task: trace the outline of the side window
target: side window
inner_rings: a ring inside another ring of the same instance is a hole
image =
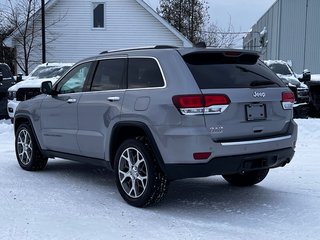
[[[93,3],[92,8],[93,6],[93,28],[104,28],[105,10],[105,4],[103,3]]]
[[[130,60],[129,58],[128,75],[128,88],[143,88],[156,87],[160,87],[164,86],[164,81],[158,64],[156,60],[151,58],[131,58]]]
[[[118,59],[110,59],[99,61],[96,72],[94,76],[93,83],[92,81],[91,91],[97,91],[110,90],[123,89],[124,87],[124,78],[126,59],[124,58],[120,58]]]
[[[83,88],[85,80],[86,80],[91,64],[92,63],[85,63],[78,66],[73,69],[62,79],[58,85],[57,89],[60,94],[71,93],[81,92]]]

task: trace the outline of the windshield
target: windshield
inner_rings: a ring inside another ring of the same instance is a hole
[[[286,64],[274,63],[275,64],[270,64],[269,67],[274,73],[284,75],[292,75],[292,74],[289,68]]]
[[[59,77],[65,73],[70,67],[71,66],[41,66],[34,72],[30,75],[31,77],[36,78],[48,78]]]

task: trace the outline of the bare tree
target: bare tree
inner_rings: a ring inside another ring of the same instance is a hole
[[[14,29],[13,27],[7,24],[4,17],[3,17],[1,11],[0,14],[0,19],[2,19],[2,21],[0,23],[0,62],[7,63],[10,67],[12,71],[14,68],[14,52],[11,48],[4,46],[3,42],[5,38],[9,36],[12,32]]]
[[[208,47],[209,46],[210,46],[218,48],[230,48],[235,47],[236,42],[240,40],[241,36],[240,35],[240,31],[235,31],[233,26],[231,22],[231,16],[229,22],[229,23],[227,28],[223,28],[218,26],[218,24],[214,23],[210,23],[202,33],[201,35],[202,37],[202,41],[204,41]]]
[[[16,45],[18,47],[22,49],[22,57],[16,57],[15,60],[16,63],[23,72],[28,76],[30,63],[32,65],[31,59],[35,58],[39,58],[39,56],[34,56],[34,50],[42,48],[41,41],[39,41],[39,36],[41,36],[41,21],[40,14],[39,10],[40,6],[39,0],[22,0],[16,1],[12,0],[8,0],[9,6],[2,14],[5,18],[7,24],[15,29],[12,35],[12,38]],[[58,35],[53,32],[48,31],[46,42],[49,43],[57,39]],[[54,21],[46,25],[46,31],[52,26],[63,19],[65,15],[63,15]]]
[[[36,31],[35,25],[36,25],[35,18],[33,17],[36,12],[37,6],[37,0],[23,0],[19,1],[15,4],[12,0],[8,0],[9,6],[8,10],[4,13],[6,21],[7,19],[8,24],[14,27],[16,33],[13,39],[16,43],[22,47],[23,51],[23,59],[16,58],[16,62],[20,69],[27,75],[29,71],[29,61],[32,50],[34,47],[34,42]]]

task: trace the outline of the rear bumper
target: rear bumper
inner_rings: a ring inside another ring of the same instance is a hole
[[[244,171],[248,171],[261,169],[274,168],[278,167],[283,166],[290,162],[294,154],[294,148],[286,148],[278,150],[266,152],[250,154],[223,157],[219,157],[211,159],[208,163],[200,164],[165,164],[165,172],[171,181],[172,180],[182,179],[186,178],[203,177],[214,175],[219,175],[240,173]]]

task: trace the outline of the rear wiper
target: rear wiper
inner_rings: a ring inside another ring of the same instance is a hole
[[[250,86],[254,87],[257,86],[272,85],[276,84],[275,82],[269,81],[252,81],[250,84]]]

